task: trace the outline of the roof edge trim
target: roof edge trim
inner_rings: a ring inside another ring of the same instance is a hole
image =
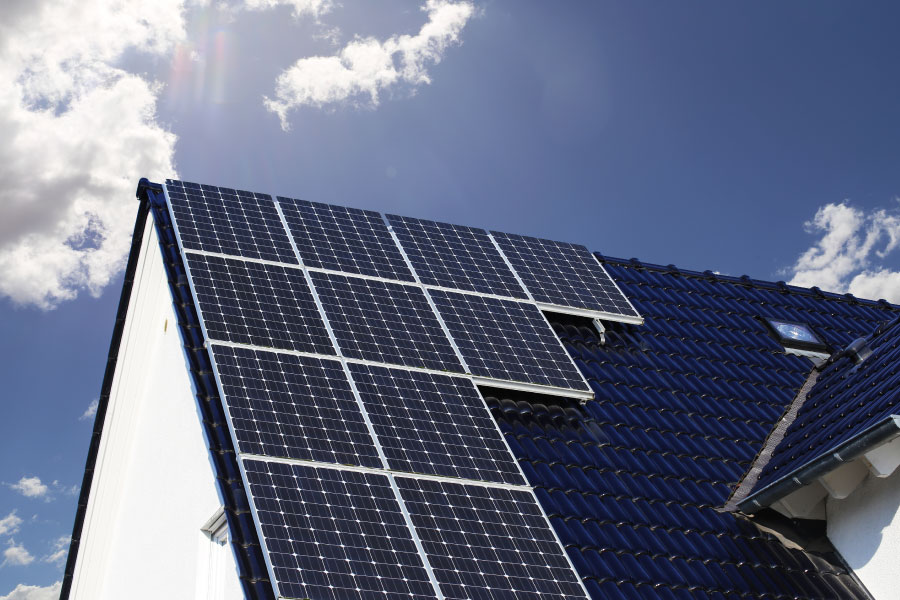
[[[874,448],[883,444],[900,435],[900,415],[891,415],[876,424],[861,432],[840,445],[821,454],[804,465],[741,501],[737,505],[737,509],[745,513],[751,514],[757,510],[768,506],[798,489],[812,482],[845,463],[853,461]]]
[[[60,600],[68,600],[71,589],[89,498],[114,376],[116,371],[120,347],[143,239],[143,233],[150,210],[150,205],[147,195],[147,190],[155,185],[142,178],[136,191],[136,196],[140,202],[136,219],[113,331],[96,414],[77,506],[76,516],[70,541],[60,594]]]

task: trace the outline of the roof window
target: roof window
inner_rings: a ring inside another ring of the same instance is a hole
[[[786,349],[789,348],[819,352],[827,352],[827,345],[814,333],[810,327],[802,323],[766,318],[765,320],[774,334],[776,338]]]

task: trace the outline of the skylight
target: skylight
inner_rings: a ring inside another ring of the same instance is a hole
[[[772,319],[767,318],[766,321],[779,341],[787,348],[796,348],[817,351],[826,351],[827,348],[824,342],[814,333],[810,327],[802,323]]]

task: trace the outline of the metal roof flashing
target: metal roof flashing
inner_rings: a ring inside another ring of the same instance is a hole
[[[875,425],[814,459],[754,493],[736,503],[736,509],[749,515],[787,497],[797,490],[815,482],[840,467],[859,459],[893,441],[900,436],[900,415],[891,415]]]

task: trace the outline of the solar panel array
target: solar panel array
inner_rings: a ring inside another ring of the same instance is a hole
[[[496,600],[527,598],[546,600],[577,598],[586,596],[577,577],[559,548],[559,544],[532,492],[449,482],[398,477],[396,481],[444,596],[448,600],[465,600],[473,598],[490,598]]]
[[[518,298],[528,298],[485,230],[393,215],[386,215],[422,283],[436,286]]]
[[[317,309],[313,296],[302,271],[295,268],[196,254],[188,252],[185,256],[196,294],[200,312],[211,339],[257,346],[331,355],[336,354],[324,322]]]
[[[287,598],[319,600],[373,599],[404,600],[437,598],[387,475],[250,460],[244,460],[244,467],[280,595]]]
[[[422,289],[415,286],[316,272],[312,272],[311,276],[343,355],[348,357],[385,363],[461,372],[462,368],[451,344],[434,314]]]
[[[391,469],[400,471],[521,485],[526,483],[484,402],[470,379],[359,364],[350,364],[350,370]]]
[[[339,362],[334,360],[229,347],[212,344],[213,357],[218,369],[225,403],[229,412],[237,440],[238,451],[242,453],[381,468],[382,464],[348,379]]]
[[[498,232],[491,233],[535,300],[539,302],[565,307],[582,308],[615,315],[638,316],[638,314],[604,269],[585,247],[578,245]]]
[[[271,198],[267,195],[178,181],[168,180],[166,185],[169,201],[179,232],[183,248],[293,264],[298,263]]]
[[[587,385],[540,311],[531,304],[433,289],[432,297],[439,312],[473,374],[500,380],[518,381],[570,389],[587,389]]]
[[[303,262],[305,266],[404,281],[415,281],[411,273],[379,213],[370,211],[286,198],[279,196],[278,201]]]
[[[393,233],[378,213],[263,195],[169,181],[170,209],[219,389],[277,595],[282,598],[339,599],[584,597],[584,592],[473,380],[473,376],[586,392],[586,383],[486,231],[391,216]]]

